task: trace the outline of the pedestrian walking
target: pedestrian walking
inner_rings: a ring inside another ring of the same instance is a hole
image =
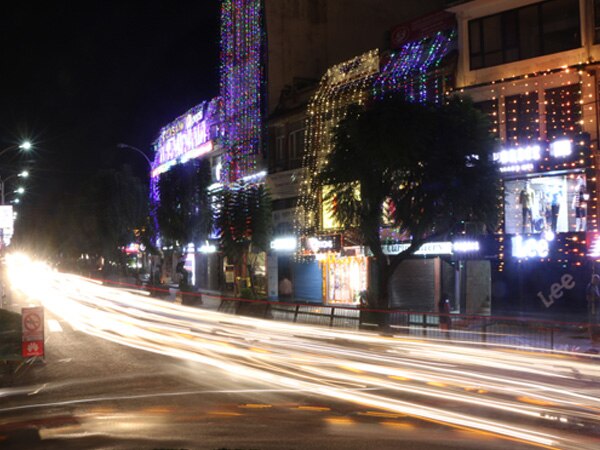
[[[287,275],[284,275],[279,284],[279,295],[280,299],[285,300],[291,300],[293,292],[293,286],[291,281],[288,277]]]
[[[451,325],[450,308],[450,301],[449,297],[447,293],[443,293],[440,299],[438,304],[439,322],[439,326],[446,338],[450,338],[450,333],[449,333]]]
[[[588,313],[588,323],[590,338],[590,340],[594,341],[598,330],[600,311],[600,275],[596,274],[592,274],[591,280],[586,289],[586,297]]]

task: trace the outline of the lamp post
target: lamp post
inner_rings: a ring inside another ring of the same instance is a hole
[[[125,148],[133,150],[137,152],[142,155],[147,162],[150,168],[152,168],[152,162],[144,152],[138,148],[124,143],[119,143],[118,142],[117,147],[123,149]]]
[[[134,151],[140,154],[145,160],[147,162],[150,174],[150,190],[153,191],[153,187],[152,170],[153,165],[152,162],[145,152],[138,148],[124,143],[118,143],[117,147],[121,149],[129,149]],[[153,197],[151,194],[150,199],[150,215],[154,223],[154,229],[157,230],[158,226],[156,215],[156,205]],[[150,284],[153,285],[153,271],[151,268],[150,273]],[[142,265],[146,264],[146,257],[144,257],[142,250]],[[138,265],[137,270],[137,278],[139,281],[140,273],[140,269]],[[137,260],[136,265],[137,267]]]
[[[1,205],[5,205],[5,182],[13,178],[18,177],[26,178],[30,175],[27,171],[23,171],[20,173],[11,175],[5,178],[4,179],[0,178],[0,195]],[[24,193],[24,188],[20,187],[16,192],[20,193]]]
[[[7,147],[0,151],[0,156],[9,151],[15,149],[19,149],[27,151],[31,149],[32,145],[30,141],[25,141],[20,144],[11,145]]]

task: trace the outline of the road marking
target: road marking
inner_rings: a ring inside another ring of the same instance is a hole
[[[63,332],[63,329],[58,321],[54,319],[48,319],[47,322],[49,331],[52,332]]]

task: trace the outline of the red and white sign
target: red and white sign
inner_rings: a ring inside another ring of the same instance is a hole
[[[28,308],[22,308],[22,357],[44,356],[44,311],[43,307],[30,307]]]

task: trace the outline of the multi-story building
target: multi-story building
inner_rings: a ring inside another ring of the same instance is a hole
[[[589,0],[474,0],[459,2],[448,9],[457,16],[459,52],[456,92],[469,96],[490,118],[492,131],[502,143],[502,148],[496,155],[503,178],[503,221],[497,258],[492,259],[489,270],[492,310],[496,312],[530,312],[569,315],[585,312],[585,288],[598,256],[598,129],[598,77],[600,50],[600,2]]]
[[[295,297],[300,300],[329,304],[358,304],[360,292],[366,289],[368,260],[360,241],[348,230],[344,230],[328,213],[328,207],[321,202],[321,192],[313,177],[319,170],[331,148],[331,133],[333,128],[343,117],[348,106],[354,104],[363,104],[375,97],[381,97],[394,92],[402,92],[410,99],[421,102],[441,102],[445,91],[451,87],[454,73],[454,53],[456,33],[452,14],[439,11],[393,28],[385,50],[374,49],[330,67],[316,86],[310,85],[303,89],[290,88],[269,124],[271,143],[275,151],[271,153],[269,183],[276,196],[275,203],[282,210],[275,210],[277,226],[268,272],[291,277],[296,288]],[[300,130],[305,140],[302,161],[297,154],[296,137]],[[276,298],[277,286],[275,276],[269,286],[269,294]],[[312,96],[305,107],[306,98],[311,92]],[[399,288],[396,297],[406,291]],[[302,117],[307,129],[302,131]],[[289,157],[285,158],[286,141]]]
[[[221,37],[222,49],[221,72],[221,94],[224,103],[222,180],[226,189],[235,185],[264,182],[269,155],[279,155],[279,161],[287,160],[288,174],[277,173],[275,184],[283,188],[273,190],[277,221],[294,202],[294,166],[302,160],[304,133],[303,119],[282,112],[284,102],[279,101],[291,92],[298,92],[307,81],[316,83],[329,67],[372,48],[383,46],[385,39],[384,32],[400,21],[441,7],[445,2],[441,0],[425,0],[421,2],[405,2],[401,7],[393,0],[248,0],[223,0]],[[277,279],[276,271],[270,270],[272,276]],[[267,126],[267,117],[273,118]]]
[[[408,309],[435,310],[435,300],[441,292],[451,292],[455,311],[469,314],[534,313],[566,316],[581,314],[585,309],[585,287],[600,255],[598,233],[598,134],[597,81],[600,44],[600,2],[588,0],[519,0],[499,1],[472,0],[456,2],[446,9],[457,17],[456,52],[442,53],[443,58],[456,58],[456,73],[430,77],[437,89],[431,82],[421,89],[410,74],[416,50],[405,45],[390,55],[395,64],[368,65],[369,53],[330,68],[322,79],[309,104],[305,148],[312,156],[304,159],[304,170],[318,171],[319,157],[327,154],[329,129],[347,103],[359,103],[374,93],[401,90],[416,101],[439,100],[440,85],[447,95],[471,96],[479,109],[490,116],[491,130],[503,145],[495,155],[503,178],[502,223],[495,236],[484,238],[464,229],[476,242],[462,248],[451,243],[435,243],[419,251],[419,257],[402,264],[392,280],[390,305]],[[309,189],[300,202],[302,220],[310,222],[314,234],[296,242],[288,239],[275,242],[278,248],[292,247],[302,253],[314,253],[319,263],[299,271],[299,282],[318,287],[312,292],[304,292],[312,301],[356,303],[356,290],[361,289],[363,265],[338,259],[361,257],[360,245],[328,219],[317,192]],[[272,157],[275,185],[282,186],[283,171],[278,171],[277,156]],[[291,107],[290,122],[299,123],[300,114]],[[399,251],[403,243],[392,243],[386,251]],[[274,134],[273,146],[281,151],[283,144]],[[432,45],[422,39],[411,42],[417,45]],[[397,29],[391,39],[408,34]],[[440,70],[437,66],[426,69],[434,75]],[[289,210],[293,203],[281,201],[282,206]],[[289,226],[280,224],[281,232],[288,232]],[[455,75],[454,87],[449,79]]]
[[[156,215],[159,204],[168,200],[160,193],[159,180],[176,166],[185,165],[190,172],[197,171],[199,164],[209,164],[211,169],[211,183],[219,183],[221,175],[221,157],[223,153],[221,121],[221,98],[216,98],[210,101],[203,102],[191,109],[162,128],[157,139],[154,143],[154,158],[152,165],[150,183],[150,197],[155,228],[160,229]],[[163,278],[173,278],[178,258],[184,257],[186,268],[190,274],[192,284],[204,289],[215,290],[219,289],[221,282],[221,261],[214,244],[208,240],[195,242],[169,242],[159,237],[158,244],[164,252],[165,260],[162,266]],[[176,253],[181,248],[185,249],[182,256]]]

